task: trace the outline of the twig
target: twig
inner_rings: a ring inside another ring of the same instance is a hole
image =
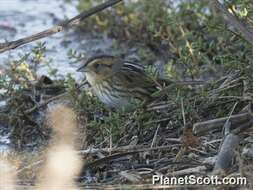
[[[107,163],[111,160],[120,158],[126,156],[132,155],[138,153],[138,151],[130,151],[132,152],[127,152],[117,153],[101,158],[89,163],[87,163],[83,166],[83,170],[85,170],[92,167],[97,167],[101,164],[103,163]]]
[[[123,0],[108,0],[106,2],[94,7],[87,11],[85,11],[78,15],[68,20],[62,22],[56,26],[55,26],[51,28],[35,34],[27,37],[22,38],[18,40],[13,41],[4,43],[0,43],[0,53],[2,53],[8,50],[14,49],[20,46],[37,40],[50,36],[54,34],[62,31],[66,29],[77,25],[81,23],[80,22],[89,17],[97,13],[122,1]]]
[[[238,103],[239,102],[236,102],[233,107],[228,117],[228,120],[227,118],[225,125],[224,123],[223,131],[225,136],[230,133],[231,128],[231,124],[230,119]]]
[[[68,93],[66,92],[61,94],[60,94],[49,99],[42,103],[38,105],[36,105],[33,107],[29,109],[24,112],[25,114],[29,114],[35,111],[36,110],[41,108],[45,106],[51,102],[58,99],[63,97],[67,95]]]
[[[160,124],[159,124],[156,130],[151,144],[151,148],[153,148],[156,142],[157,138],[158,131],[160,127]]]
[[[214,0],[212,1],[211,1],[215,8],[217,9],[228,18],[228,22],[232,25],[238,30],[239,30],[246,40],[252,45],[253,45],[253,35],[246,27],[239,19],[228,11],[224,5],[219,2],[219,0]]]
[[[58,99],[63,97],[69,94],[67,93],[69,92],[64,92],[60,94],[52,97],[53,98],[50,98],[44,102],[40,103],[42,104],[36,105],[33,107],[29,109],[24,111],[25,114],[29,114],[47,105],[51,102]],[[79,89],[88,83],[86,79],[85,81],[80,84],[77,88],[77,90]]]
[[[253,119],[250,119],[248,122],[244,123],[237,127],[233,130],[231,131],[235,134],[237,134],[241,133],[246,130],[252,127],[253,123]]]
[[[30,169],[33,167],[43,163],[45,160],[38,160],[40,161],[33,162],[33,163],[22,168],[16,171],[16,174],[20,174],[21,173],[25,170]]]
[[[184,105],[183,98],[181,98],[181,110],[183,119],[183,123],[185,127],[186,125],[185,112]]]
[[[231,123],[233,131],[233,133],[237,133],[250,127],[250,126],[253,122],[253,112],[252,114],[253,107],[251,103],[248,104],[239,114],[231,115],[237,104],[236,102],[229,116],[206,121],[202,122],[195,123],[193,126],[193,130],[194,134],[199,135],[204,133],[208,131],[222,128],[223,125],[224,127],[225,122],[229,120]],[[235,128],[236,126],[236,130]]]
[[[140,183],[141,179],[141,176],[136,174],[131,173],[126,171],[122,171],[118,173],[120,174],[119,175],[124,178],[131,182],[132,183],[136,183],[134,184],[139,183]]]
[[[167,149],[167,150],[176,146],[180,146],[180,144],[174,144],[172,145],[162,146],[154,147],[150,148],[150,146],[135,146],[137,145],[130,147],[131,146],[126,146],[115,148],[109,149],[111,148],[105,148],[97,149],[93,148],[85,150],[82,150],[78,152],[83,155],[91,154],[95,154],[99,152],[104,152],[108,153],[115,152],[124,152],[128,151],[133,152],[131,151],[141,152],[157,150],[160,150]]]
[[[195,173],[202,173],[207,170],[207,167],[205,166],[196,166],[198,167],[190,168],[189,168],[173,172],[170,172],[165,175],[167,176],[180,176],[187,175]]]

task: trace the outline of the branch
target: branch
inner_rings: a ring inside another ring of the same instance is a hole
[[[230,134],[226,136],[224,142],[223,141],[219,154],[218,152],[217,160],[214,167],[213,174],[219,174],[223,175],[224,174],[230,169],[231,169],[233,158],[234,160],[235,153],[235,149],[238,147],[239,143],[239,138],[238,136],[231,133]]]
[[[243,123],[248,121],[250,116],[249,115],[248,113],[241,113],[239,114],[238,114],[227,117],[218,118],[202,122],[195,123],[193,126],[193,131],[195,135],[200,135],[206,132],[217,129],[221,129],[222,127],[228,119],[230,120],[232,124],[239,123]]]
[[[13,41],[4,43],[0,43],[0,53],[2,53],[9,50],[14,49],[20,46],[37,40],[50,36],[54,34],[62,31],[66,29],[77,25],[81,23],[80,22],[89,17],[97,13],[122,1],[124,0],[108,0],[108,1],[92,8],[87,11],[85,11],[78,15],[68,20],[64,21],[53,27],[43,31],[30,36],[26,37]]]
[[[219,0],[215,0],[211,1],[215,8],[218,10],[227,17],[228,22],[233,26],[239,31],[240,31],[242,35],[243,35],[245,40],[247,40],[252,46],[253,44],[253,35],[243,23],[235,16],[228,11],[224,5],[219,2]]]
[[[221,129],[224,125],[228,120],[230,121],[232,126],[234,126],[233,128],[234,130],[232,131],[236,134],[240,133],[240,132],[245,130],[251,127],[253,123],[253,106],[250,102],[240,113],[226,117],[219,118],[206,121],[202,122],[195,123],[193,126],[193,131],[195,135],[200,135],[206,132],[217,129]],[[237,127],[235,130],[234,127]]]
[[[212,174],[217,175],[224,175],[230,169],[231,169],[234,157],[235,157],[235,151],[239,144],[239,136],[236,135],[230,132],[231,124],[232,123],[228,121],[224,126],[225,136],[224,140],[220,148],[217,158]]]

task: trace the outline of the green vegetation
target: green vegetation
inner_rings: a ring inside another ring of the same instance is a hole
[[[238,33],[230,31],[229,27],[225,24],[221,16],[217,14],[209,1],[180,1],[180,4],[176,7],[164,0],[159,0],[155,1],[147,0],[121,4],[113,9],[105,11],[86,21],[81,29],[88,31],[104,32],[111,37],[116,39],[119,43],[123,42],[127,42],[130,47],[137,47],[138,54],[143,62],[154,63],[157,58],[163,57],[169,63],[165,66],[168,67],[167,71],[174,77],[178,77],[179,74],[195,79],[200,77],[213,75],[217,71],[217,67],[223,71],[240,70],[247,67],[250,63],[252,59],[252,46],[245,41]],[[252,3],[248,1],[227,1],[227,6],[244,22],[252,24],[251,15],[252,17]],[[79,9],[84,10],[92,6],[92,1],[80,0]],[[170,69],[175,67],[180,68],[180,72]]]
[[[164,0],[151,1],[147,0],[120,4],[86,20],[79,30],[95,34],[104,34],[115,40],[113,47],[116,54],[132,55],[131,49],[137,49],[134,53],[147,68],[148,72],[157,77],[158,73],[164,77],[180,80],[191,79],[196,80],[213,81],[203,87],[190,89],[185,86],[174,84],[155,94],[158,98],[157,106],[161,100],[166,108],[165,110],[147,108],[153,111],[146,111],[146,108],[139,108],[133,113],[121,111],[112,111],[104,107],[91,92],[82,90],[76,85],[76,81],[70,76],[64,80],[53,82],[62,87],[68,94],[68,98],[81,119],[87,125],[90,133],[88,140],[96,144],[103,141],[105,137],[112,136],[112,142],[116,143],[119,139],[123,144],[128,143],[126,139],[122,140],[124,133],[131,127],[133,134],[129,134],[129,138],[135,135],[145,134],[150,129],[154,131],[158,123],[165,127],[172,126],[177,128],[183,125],[182,105],[184,109],[186,122],[191,124],[202,119],[213,118],[227,115],[233,106],[230,102],[239,102],[238,110],[247,104],[251,97],[251,91],[253,86],[252,73],[253,47],[236,31],[232,31],[214,9],[208,1],[182,1],[177,5],[173,5]],[[27,131],[31,126],[39,129],[39,136],[46,136],[42,129],[45,123],[37,118],[36,103],[31,96],[35,95],[33,90],[37,88],[38,78],[35,73],[36,64],[45,64],[50,67],[51,60],[45,56],[46,44],[39,44],[28,54],[22,55],[19,60],[10,61],[8,70],[0,79],[1,88],[7,92],[2,97],[14,97],[7,101],[8,108],[3,115],[3,120],[8,120],[8,124],[13,127],[13,133],[14,139],[24,140],[23,135],[32,135],[25,132],[20,133],[20,129]],[[253,6],[251,1],[227,1],[226,5],[243,23],[252,24],[252,14]],[[100,1],[79,0],[78,10],[86,10]],[[75,50],[69,50],[69,59],[80,61],[83,55]],[[232,82],[226,88],[217,90],[225,79]],[[50,76],[57,76],[57,69],[51,68]],[[31,112],[29,116],[23,111],[36,110]],[[141,143],[146,141],[143,135],[140,140]],[[221,76],[225,76],[224,80],[217,81]],[[162,62],[159,66],[155,65],[158,61]],[[160,123],[165,118],[169,119]],[[27,130],[24,126],[30,126]]]
[[[209,1],[180,0],[178,5],[172,5],[171,1],[159,0],[155,1],[149,0],[144,1],[136,1],[129,3],[126,2],[113,8],[102,12],[86,21],[80,28],[82,31],[91,32],[103,33],[116,40],[115,47],[116,54],[123,43],[127,48],[122,48],[123,53],[130,56],[132,52],[128,51],[134,48],[138,49],[136,53],[142,63],[152,68],[152,72],[158,66],[154,64],[159,60],[162,62],[164,67],[162,75],[177,80],[181,80],[188,79],[210,81],[219,79],[223,76],[230,78],[232,82],[227,89],[221,90],[216,93],[214,89],[218,88],[223,81],[214,82],[199,89],[192,89],[182,86],[172,85],[166,93],[168,107],[175,110],[171,113],[158,114],[137,110],[138,114],[133,114],[134,117],[129,117],[133,125],[137,126],[136,121],[142,126],[146,123],[164,118],[171,118],[173,126],[182,126],[183,122],[181,106],[182,102],[185,107],[186,121],[192,123],[203,119],[220,117],[228,115],[234,105],[226,102],[240,102],[236,109],[240,110],[251,98],[251,90],[253,86],[252,77],[253,68],[251,64],[253,59],[253,47],[238,32],[230,27],[222,18]],[[244,23],[252,24],[252,16],[253,4],[249,1],[238,1],[226,1],[226,6]],[[118,118],[118,113],[109,113],[110,122],[116,124],[114,125],[115,130],[119,130],[118,125],[124,125],[126,112]],[[79,11],[86,10],[100,1],[95,1],[79,0]],[[106,125],[107,117],[102,125]],[[93,120],[91,125],[95,125]],[[151,128],[155,126],[150,125]]]
[[[55,78],[59,74],[57,69],[50,66],[54,60],[46,56],[46,43],[38,43],[30,53],[20,55],[19,59],[8,61],[6,71],[0,75],[1,100],[6,101],[6,106],[0,107],[0,123],[9,128],[11,140],[17,149],[22,150],[30,146],[32,150],[39,147],[39,151],[44,152],[43,146],[48,143],[52,132],[48,127],[46,116],[50,103],[63,103],[73,108],[77,115],[80,130],[77,134],[77,148],[87,149],[87,146],[96,148],[123,147],[130,145],[137,145],[149,147],[158,146],[162,147],[176,141],[174,148],[144,151],[122,161],[122,170],[131,171],[133,165],[144,164],[143,168],[149,167],[154,171],[164,173],[184,169],[201,165],[206,159],[216,156],[223,136],[221,130],[213,131],[200,137],[194,136],[191,129],[194,123],[211,119],[228,116],[232,110],[234,115],[239,112],[252,101],[253,79],[252,75],[253,71],[253,46],[244,38],[242,34],[227,23],[215,9],[210,1],[179,0],[177,4],[168,3],[176,1],[158,0],[132,0],[106,10],[86,20],[77,30],[82,33],[87,33],[97,36],[105,35],[114,41],[111,51],[116,55],[123,55],[128,58],[137,58],[147,68],[147,72],[155,81],[157,77],[169,78],[176,81],[185,80],[200,80],[205,82],[202,86],[182,85],[176,82],[166,86],[152,95],[156,98],[153,102],[140,104],[136,110],[129,112],[122,110],[113,110],[105,107],[92,92],[88,84],[82,85],[71,76],[59,80]],[[249,0],[227,0],[224,5],[243,23],[250,28],[253,26],[253,2]],[[120,170],[117,164],[104,164],[102,159],[101,169],[94,168],[98,182],[104,181],[123,182],[118,177]],[[83,55],[82,51],[71,49],[68,54],[70,62],[77,62],[91,55]],[[78,10],[86,10],[103,0],[79,0]],[[92,160],[109,157],[108,162],[112,161],[110,157],[115,152],[120,154],[124,151],[120,150],[114,152],[106,151],[90,156]],[[36,72],[37,65],[46,65],[51,69],[47,76],[37,77]],[[32,162],[33,158],[37,160],[39,154],[23,160],[26,164]],[[31,177],[29,172],[23,174],[25,179]],[[190,134],[185,133],[190,125]],[[181,156],[182,164],[177,160]],[[38,102],[38,98],[44,100]]]

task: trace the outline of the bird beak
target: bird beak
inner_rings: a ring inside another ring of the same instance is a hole
[[[84,66],[86,65],[82,66],[76,70],[79,72],[87,72],[88,70],[86,66]]]

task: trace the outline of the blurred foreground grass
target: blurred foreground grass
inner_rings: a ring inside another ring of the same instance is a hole
[[[153,145],[154,135],[159,128],[160,139],[156,140],[156,145],[166,145],[170,143],[169,139],[178,139],[182,134],[185,126],[191,126],[194,122],[228,115],[236,102],[238,102],[235,113],[252,101],[253,47],[243,39],[239,33],[225,23],[221,17],[213,8],[209,1],[181,0],[176,6],[173,1],[157,0],[146,0],[142,1],[130,1],[103,12],[87,20],[78,30],[96,35],[105,35],[115,40],[112,50],[116,55],[123,54],[127,57],[133,57],[139,59],[148,69],[163,76],[179,80],[186,79],[199,79],[211,82],[199,88],[192,88],[174,85],[165,90],[166,97],[165,101],[156,101],[149,110],[140,108],[130,114],[120,110],[116,112],[105,108],[89,90],[80,90],[77,84],[81,81],[75,81],[73,77],[69,76],[63,79],[50,81],[50,84],[40,84],[40,77],[36,75],[35,69],[37,64],[50,64],[51,59],[45,56],[46,44],[39,44],[28,54],[21,55],[19,59],[9,61],[7,68],[1,75],[0,84],[3,91],[2,100],[6,100],[7,104],[1,111],[1,123],[10,129],[12,141],[16,148],[23,151],[16,161],[16,152],[8,158],[20,169],[30,164],[45,159],[45,149],[54,133],[48,126],[45,115],[48,106],[37,107],[36,97],[43,94],[51,86],[59,88],[55,94],[67,93],[62,102],[72,106],[77,116],[79,131],[74,134],[76,139],[76,149],[85,149],[89,147],[103,148],[108,147],[117,147],[131,144],[136,145]],[[252,27],[253,2],[246,0],[225,1],[226,7],[236,15],[243,22]],[[34,181],[37,177],[37,167],[32,167],[24,171],[19,178]],[[78,7],[80,11],[102,1],[80,0]],[[83,50],[71,50],[70,59],[79,59]],[[48,78],[57,76],[57,68],[52,68]],[[229,80],[229,85],[224,88],[220,88],[221,83]],[[25,150],[28,146],[28,156]],[[35,150],[32,155],[31,150]]]

